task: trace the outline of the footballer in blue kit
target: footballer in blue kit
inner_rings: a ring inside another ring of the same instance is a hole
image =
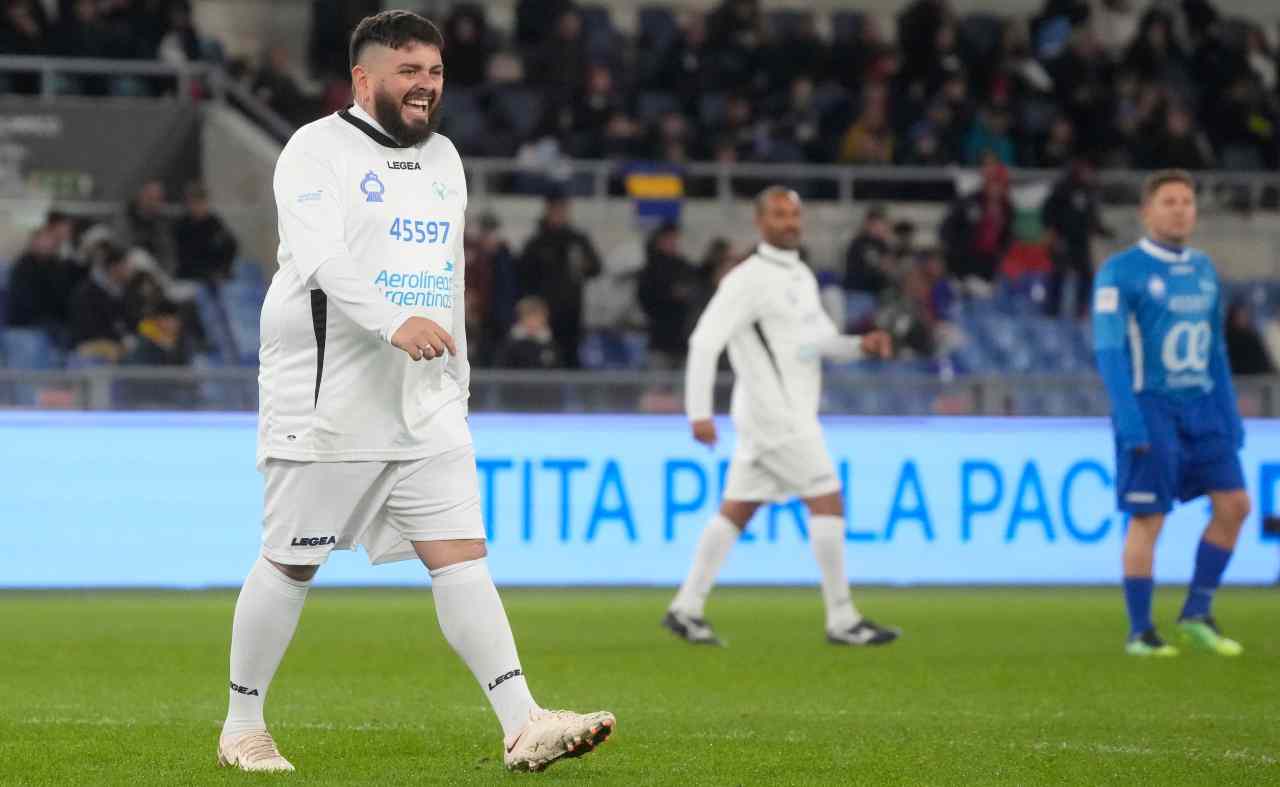
[[[1135,245],[1105,261],[1095,280],[1092,310],[1094,345],[1099,370],[1111,402],[1116,451],[1118,505],[1130,516],[1123,554],[1125,599],[1131,626],[1126,652],[1141,656],[1174,656],[1178,651],[1158,634],[1151,613],[1154,543],[1174,503],[1208,495],[1212,503],[1212,517],[1197,548],[1193,577],[1177,626],[1183,643],[1230,657],[1243,652],[1240,644],[1222,635],[1210,607],[1250,507],[1239,456],[1244,437],[1225,347],[1223,298],[1216,271],[1207,255],[1186,245],[1197,223],[1194,183],[1185,171],[1167,170],[1153,174],[1143,187],[1142,219],[1148,234]]]

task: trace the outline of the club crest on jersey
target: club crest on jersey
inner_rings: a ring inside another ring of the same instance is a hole
[[[1161,277],[1153,275],[1148,282],[1148,291],[1153,298],[1160,299],[1164,298],[1166,291],[1166,286],[1164,281]]]
[[[385,186],[373,171],[369,171],[361,182],[359,188],[366,198],[366,202],[371,203],[379,203],[383,202],[383,195],[385,192]]]

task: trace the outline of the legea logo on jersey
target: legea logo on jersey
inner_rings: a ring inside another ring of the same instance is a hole
[[[445,262],[445,274],[435,274],[425,271],[407,273],[391,272],[384,269],[375,276],[374,284],[381,289],[388,301],[401,307],[452,308],[452,280],[453,260]]]
[[[369,171],[362,180],[359,187],[361,191],[365,196],[368,203],[379,203],[383,202],[383,196],[385,192],[385,186],[374,171]]]

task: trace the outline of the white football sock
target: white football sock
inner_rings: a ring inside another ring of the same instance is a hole
[[[721,567],[735,543],[739,540],[742,531],[728,519],[718,512],[707,525],[699,539],[690,571],[671,604],[670,609],[698,618],[703,616],[706,601]]]
[[[845,521],[842,516],[816,515],[809,518],[809,534],[811,547],[821,572],[822,592],[826,613],[826,628],[830,631],[847,630],[859,622],[861,617],[852,601],[845,571]]]
[[[246,578],[235,607],[230,654],[230,701],[222,735],[236,735],[265,728],[263,709],[268,688],[294,634],[308,592],[309,582],[299,582],[286,576],[265,558],[260,556]]]
[[[487,568],[487,561],[482,558],[453,564],[430,572],[438,621],[445,638],[470,669],[483,689],[503,729],[504,737],[510,738],[521,730],[538,707],[531,695],[521,668],[513,637],[504,608]]]

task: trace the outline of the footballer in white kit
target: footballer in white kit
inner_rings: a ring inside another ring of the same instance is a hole
[[[809,509],[809,541],[820,569],[828,642],[843,645],[879,645],[891,642],[901,634],[896,628],[879,626],[861,615],[852,602],[844,567],[845,525],[841,485],[826,446],[818,416],[823,358],[848,361],[868,356],[888,357],[891,353],[890,337],[879,330],[862,336],[841,335],[821,306],[816,278],[800,257],[801,203],[796,192],[775,185],[762,192],[756,200],[756,223],[762,239],[755,252],[725,276],[690,336],[686,378],[686,410],[695,440],[713,447],[717,438],[712,405],[717,360],[726,346],[735,375],[730,411],[738,438],[728,472],[721,507],[701,535],[690,571],[661,622],[669,631],[694,644],[722,644],[703,612],[719,568],[760,504],[800,497]]]
[[[229,709],[219,742],[218,763],[251,771],[293,770],[266,729],[263,708],[268,687],[295,631],[310,581],[332,551],[363,546],[373,564],[419,558],[428,568],[440,628],[485,691],[503,729],[506,766],[536,771],[561,758],[584,755],[609,735],[615,724],[612,714],[543,710],[530,695],[503,606],[488,571],[473,445],[467,422],[469,374],[465,340],[463,239],[467,191],[460,155],[448,139],[435,132],[443,89],[442,37],[433,23],[411,12],[388,11],[363,19],[352,35],[350,50],[355,105],[302,127],[291,138],[278,159],[274,180],[280,238],[278,265],[262,311],[258,464],[266,480],[262,550],[237,599],[231,647]]]

